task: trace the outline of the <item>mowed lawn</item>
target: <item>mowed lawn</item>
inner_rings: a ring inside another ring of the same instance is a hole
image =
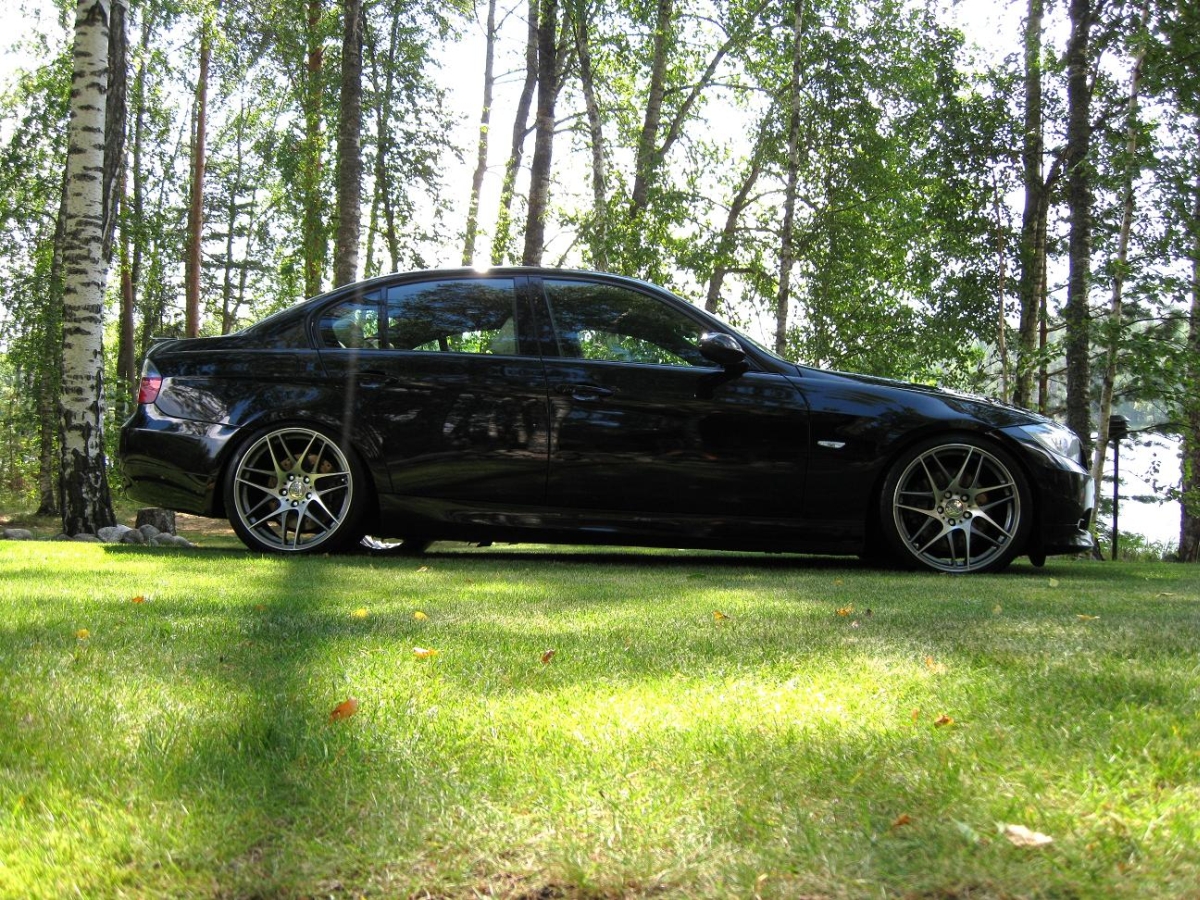
[[[436,545],[427,557],[264,558],[219,541],[197,550],[0,542],[0,897],[327,897],[760,897],[801,898],[1200,897],[1200,568],[1053,560],[1041,570],[1022,562],[1002,576],[960,578],[888,571],[841,559]]]

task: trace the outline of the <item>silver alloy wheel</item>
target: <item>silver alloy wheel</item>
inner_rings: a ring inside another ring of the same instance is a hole
[[[897,535],[909,553],[925,566],[945,572],[974,572],[1004,565],[1013,555],[1013,543],[1022,524],[1021,492],[1014,474],[996,455],[972,443],[948,443],[935,445],[914,458],[899,476],[892,497],[892,513]]]
[[[254,540],[266,549],[282,551],[302,551],[311,549],[335,536],[351,514],[355,485],[349,462],[337,444],[319,432],[302,428],[286,428],[264,434],[242,454],[233,475],[232,501],[235,514]]]

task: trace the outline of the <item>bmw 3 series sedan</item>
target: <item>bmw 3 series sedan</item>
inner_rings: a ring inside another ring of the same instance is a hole
[[[120,433],[120,467],[130,495],[145,503],[228,520],[242,541],[253,550],[300,554],[346,548],[368,535],[398,539],[419,550],[432,541],[579,543],[866,555],[949,573],[997,572],[1021,554],[1040,565],[1047,555],[1087,551],[1095,491],[1076,434],[1044,417],[999,403],[921,386],[797,365],[769,352],[717,319],[653,284],[607,274],[552,269],[504,268],[396,273],[338,289],[281,311],[233,335],[157,342],[146,355],[136,411]]]

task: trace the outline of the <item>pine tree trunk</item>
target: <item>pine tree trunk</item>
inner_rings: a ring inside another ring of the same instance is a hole
[[[1067,52],[1068,90],[1068,121],[1066,163],[1069,228],[1068,250],[1069,260],[1067,301],[1064,310],[1067,383],[1067,425],[1073,429],[1084,444],[1085,456],[1091,456],[1089,297],[1092,235],[1092,179],[1090,153],[1092,125],[1090,121],[1091,91],[1088,81],[1093,0],[1070,0],[1071,32]]]
[[[478,229],[478,217],[481,191],[487,168],[488,149],[494,82],[494,66],[496,35],[496,12],[497,0],[489,0],[486,24],[486,42],[482,106],[480,118],[476,165],[473,174],[462,257],[462,265],[467,266],[473,265]]]
[[[103,436],[103,308],[106,274],[103,256],[104,208],[104,161],[110,13],[112,4],[123,4],[125,0],[79,0],[76,13],[67,162],[67,199],[64,237],[63,348],[63,373],[61,399],[62,523],[66,534],[94,533],[98,528],[115,524],[107,478]]]
[[[362,169],[361,146],[362,114],[362,64],[363,28],[361,0],[344,0],[344,24],[338,140],[337,201],[334,273],[334,287],[351,283],[357,279],[361,220]]]
[[[558,0],[541,0],[538,25],[538,66],[537,113],[535,123],[535,143],[531,169],[531,178],[522,264],[529,266],[541,265],[545,242],[545,225],[548,211],[555,124],[555,108],[558,91]]]
[[[304,292],[306,296],[314,296],[322,291],[326,255],[325,202],[322,193],[322,181],[324,140],[323,125],[323,75],[324,53],[322,37],[323,0],[305,0],[306,63],[303,78],[304,136],[300,177],[303,209],[301,226],[304,273]]]
[[[197,337],[200,331],[200,298],[203,236],[204,187],[206,161],[207,82],[211,51],[210,26],[206,19],[201,25],[199,53],[199,67],[195,98],[195,110],[193,139],[185,279],[186,304],[185,309],[185,337]]]
[[[789,97],[787,153],[788,160],[782,229],[780,244],[780,272],[776,303],[776,321],[774,348],[781,356],[786,352],[791,275],[795,263],[794,226],[799,174],[799,147],[801,123],[801,97],[803,18],[803,0],[794,0],[793,31],[793,61]]]
[[[1024,98],[1025,104],[1022,152],[1024,199],[1019,257],[1020,265],[1018,289],[1020,305],[1016,383],[1013,396],[1014,404],[1030,408],[1033,404],[1033,387],[1040,312],[1041,273],[1045,252],[1045,242],[1038,239],[1044,235],[1047,202],[1043,171],[1042,70],[1041,64],[1043,0],[1029,0],[1024,33]]]

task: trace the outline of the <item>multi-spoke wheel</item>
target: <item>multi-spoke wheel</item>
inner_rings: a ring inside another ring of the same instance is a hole
[[[901,558],[933,570],[956,573],[993,572],[1008,565],[1026,542],[1032,519],[1031,497],[1022,472],[1007,453],[992,444],[966,435],[932,439],[914,447],[892,467],[880,499],[883,531]]]
[[[362,536],[357,531],[365,503],[365,479],[354,455],[343,451],[335,440],[319,430],[303,427],[280,427],[260,433],[242,446],[228,469],[225,484],[226,507],[231,524],[241,540],[253,549],[291,553],[333,549]]]

